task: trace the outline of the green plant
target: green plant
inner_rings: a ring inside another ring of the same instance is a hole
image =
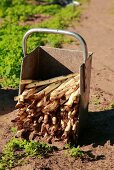
[[[16,127],[11,127],[11,132],[16,133],[17,131]]]
[[[84,153],[80,148],[79,145],[76,149],[76,147],[72,147],[69,151],[69,155],[76,158],[78,157],[82,157]]]
[[[3,152],[1,156],[0,157],[0,170],[4,170],[8,168],[11,168],[18,165],[21,159],[21,158],[26,157],[24,158],[28,157],[32,157],[36,156],[39,158],[40,158],[44,156],[53,151],[54,147],[52,147],[44,143],[40,143],[32,141],[28,141],[14,138],[10,140],[5,146],[3,150]]]
[[[69,153],[67,154],[71,156],[72,157],[76,157],[74,158],[81,157],[85,154],[84,153],[81,149],[80,146],[75,147],[70,144],[66,144],[64,148],[67,149],[68,149],[66,153]]]
[[[73,146],[69,143],[67,143],[66,145],[65,143],[64,149],[71,149],[72,147]]]
[[[46,144],[42,142],[43,143],[39,143],[37,142],[32,141],[28,143],[27,143],[24,148],[25,148],[26,157],[27,156],[34,156],[38,155],[39,156],[43,156],[52,151],[53,149],[53,148]]]
[[[4,170],[6,168],[10,168],[14,166],[16,163],[17,165],[18,159],[20,159],[22,155],[22,154],[19,155],[18,153],[18,155],[14,152],[20,149],[23,149],[24,148],[23,143],[22,143],[16,139],[12,139],[11,141],[6,144],[3,150],[2,156],[0,162],[0,167],[2,167],[0,170],[2,169]]]
[[[111,108],[114,109],[114,102],[111,103]]]

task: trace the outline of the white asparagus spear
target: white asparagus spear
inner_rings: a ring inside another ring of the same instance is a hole
[[[32,89],[28,90],[25,90],[21,95],[17,96],[14,97],[14,101],[18,101],[20,98],[21,100],[20,101],[22,100],[22,101],[25,101],[23,100],[22,99],[28,94],[28,92]]]
[[[71,114],[72,119],[76,114],[78,110],[76,109],[74,109]]]
[[[67,90],[65,94],[66,98],[67,99],[68,99],[72,93],[78,89],[79,87],[79,81],[76,83],[75,84],[73,87],[70,88],[69,86],[68,92]]]
[[[24,107],[24,106],[23,102],[18,101],[15,107],[17,109]]]
[[[57,80],[61,81],[61,78],[63,80],[68,78],[71,77],[75,76],[77,74],[74,73],[64,76],[57,77],[49,79],[50,83],[53,83],[50,81],[55,81],[53,80],[57,81]],[[27,79],[29,80],[21,80],[21,86],[22,84],[26,85],[37,82],[38,83],[39,82],[43,82],[40,80],[31,80]],[[46,82],[48,80],[44,80],[46,84]]]
[[[75,122],[72,127],[72,130],[75,131],[76,131],[76,128],[77,122]]]
[[[43,119],[44,124],[48,123],[48,114],[47,114],[45,115],[44,116],[44,121]]]
[[[41,133],[42,135],[46,133],[47,132],[46,127],[47,126],[43,123],[42,122],[41,129]]]
[[[60,94],[64,94],[67,90],[70,90],[68,89],[73,87],[72,86],[74,87],[79,84],[79,75],[75,76],[77,77],[74,77],[68,81],[67,79],[64,83],[63,83],[56,89],[52,92],[50,96],[50,100],[54,100],[56,97],[57,99]]]
[[[43,120],[43,116],[40,116],[38,120],[38,123],[41,123]]]
[[[77,120],[72,127],[72,129],[74,132],[75,134],[77,130],[78,133],[79,127],[79,121]]]
[[[63,130],[65,128],[65,124],[63,120],[61,120],[61,126]]]
[[[52,123],[54,126],[57,122],[57,119],[54,115],[52,118]]]
[[[45,106],[46,100],[46,96],[44,96],[43,99],[42,99],[37,103],[36,107],[40,107]]]
[[[27,89],[34,87],[43,86],[41,85],[46,85],[60,81],[62,81],[71,77],[73,77],[78,74],[74,73],[72,74],[68,74],[70,75],[57,77],[54,78],[42,81],[36,81],[25,86],[25,88],[29,88]]]
[[[60,105],[62,105],[67,102],[67,101],[72,93],[76,91],[79,87],[79,83],[78,85],[74,85],[72,88],[68,89],[69,90],[64,93],[66,94],[62,93],[55,98],[52,98],[53,100],[56,99],[54,100],[60,99]],[[75,104],[77,102],[78,104],[78,101],[74,101]],[[63,95],[64,97],[62,100]]]
[[[69,120],[65,129],[65,132],[69,132],[71,128],[71,124],[70,120]]]
[[[14,97],[14,101],[19,101],[17,100],[24,101],[24,99],[26,99],[31,95],[37,92],[37,89],[35,88],[31,88],[33,89],[25,89],[22,93],[21,95]]]
[[[35,81],[36,80],[32,80],[28,79],[29,80],[21,80],[21,84],[29,84]]]
[[[28,109],[33,109],[35,106],[36,105],[36,101],[34,100],[28,107]]]
[[[47,96],[44,96],[43,99],[42,99],[37,103],[36,107],[41,107],[46,105],[46,103],[47,105],[49,101],[45,101],[47,100]]]
[[[50,128],[51,132],[51,135],[54,135],[58,128],[58,127],[57,123],[56,125],[54,125]]]
[[[59,87],[55,89],[52,93],[53,95],[53,93],[59,91],[57,92],[61,91],[62,88],[63,90],[63,86],[64,87],[68,84],[70,83],[68,82],[74,80],[71,78],[69,78],[63,82]]]
[[[18,99],[21,103],[21,101],[24,102],[24,99],[27,99],[34,95],[36,93],[37,93],[46,88],[46,85],[45,85],[43,86],[42,86],[36,89],[36,88],[29,89],[25,89],[21,95],[14,97],[14,101],[18,101]]]
[[[42,91],[41,91],[30,96],[30,98],[33,98],[35,100],[41,100],[45,95],[45,93],[43,89]]]
[[[71,94],[69,99],[68,102],[65,103],[65,105],[71,107],[73,103],[76,99],[76,97],[79,97],[79,89],[80,91],[79,87],[76,91]]]
[[[68,113],[68,119],[70,119],[74,118],[75,114],[76,116],[77,110],[78,109],[73,109],[75,110],[70,110]]]
[[[54,101],[50,103],[42,109],[43,114],[44,113],[56,111],[56,110],[59,106],[59,101],[55,100],[57,101]]]
[[[32,139],[33,141],[36,135],[36,130],[35,130],[31,132],[29,136],[29,140],[31,141]]]
[[[33,95],[33,98],[37,99],[41,98],[40,99],[45,96],[47,95],[53,90],[58,87],[61,83],[62,82],[57,82],[59,83],[53,83],[51,84],[41,91]],[[41,96],[43,97],[40,97]]]
[[[44,104],[44,98],[42,99],[37,103],[36,107],[42,107]]]
[[[71,117],[71,113],[73,112],[69,111],[68,114],[68,119],[72,118]]]

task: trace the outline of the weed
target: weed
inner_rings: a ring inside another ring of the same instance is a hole
[[[15,134],[17,131],[16,127],[11,127],[11,132],[13,132]]]
[[[52,147],[51,147],[48,145],[44,143],[40,143],[32,141],[30,142],[28,142],[25,146],[25,152],[27,156],[37,156],[35,155],[41,156],[45,155],[50,152],[52,151]]]
[[[69,151],[69,155],[76,158],[78,157],[82,157],[84,154],[84,152],[80,149],[79,145],[78,147],[72,147]]]
[[[69,144],[66,144],[65,147],[65,149],[68,149],[66,153],[64,154],[67,154],[71,156],[72,157],[76,157],[74,158],[81,157],[85,154],[84,153],[79,146],[75,147]]]
[[[3,152],[0,159],[0,170],[4,170],[8,168],[11,168],[17,166],[23,157],[36,157],[41,158],[49,153],[53,151],[54,147],[52,147],[44,143],[40,143],[32,141],[28,141],[14,138],[10,140],[5,146],[3,150]]]

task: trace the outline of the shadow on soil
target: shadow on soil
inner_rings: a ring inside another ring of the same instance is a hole
[[[93,112],[89,112],[88,123],[87,122],[88,126],[84,131],[83,134],[81,134],[79,141],[79,143],[82,147],[82,145],[86,145],[93,144],[93,147],[98,147],[96,146],[101,145],[103,146],[108,140],[112,146],[114,143],[114,110],[106,110],[108,111]]]
[[[0,115],[6,114],[14,110],[15,108],[16,101],[15,103],[14,101],[14,97],[18,95],[18,90],[16,89],[0,89]]]
[[[105,156],[103,155],[97,155],[97,156],[92,153],[92,150],[87,150],[89,151],[84,152],[84,157],[81,158],[82,162],[92,162],[100,160],[104,160],[105,158]]]

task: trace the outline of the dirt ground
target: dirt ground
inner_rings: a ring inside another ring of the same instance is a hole
[[[81,159],[80,158],[76,159],[65,156],[64,151],[59,151],[54,153],[48,157],[44,159],[38,160],[32,160],[26,165],[19,167],[14,168],[14,170],[61,170],[73,169],[76,170],[107,170],[114,169],[114,133],[114,110],[110,107],[112,102],[114,102],[114,14],[112,14],[112,5],[114,5],[113,0],[91,0],[83,15],[79,24],[74,23],[73,26],[68,29],[79,33],[83,36],[87,43],[89,51],[94,52],[93,56],[92,71],[91,82],[90,99],[89,112],[88,125],[80,139],[79,143],[82,150],[86,151],[87,154],[88,155]],[[2,147],[6,141],[8,141],[12,135],[11,128],[12,124],[10,120],[16,116],[16,112],[14,109],[15,104],[12,98],[18,94],[18,90],[6,89],[0,89],[0,152],[2,149]]]

